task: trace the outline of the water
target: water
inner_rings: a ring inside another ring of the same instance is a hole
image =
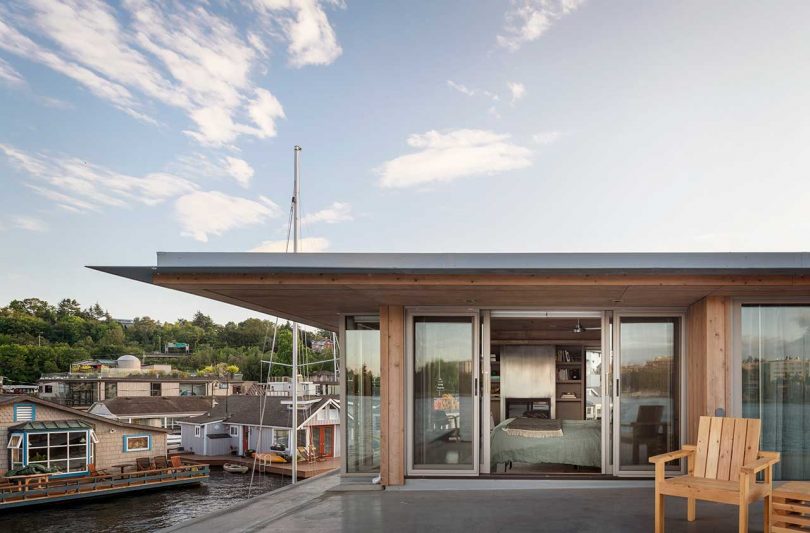
[[[231,474],[219,469],[212,469],[209,481],[197,486],[171,488],[122,496],[60,504],[47,504],[10,511],[0,511],[0,532],[30,531],[47,532],[79,531],[86,533],[99,531],[127,533],[153,531],[239,503],[246,500],[251,474]],[[289,484],[290,478],[285,476],[256,473],[251,496],[262,494]]]

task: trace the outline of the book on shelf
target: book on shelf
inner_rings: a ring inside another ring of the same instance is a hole
[[[557,362],[570,363],[578,363],[582,361],[581,354],[572,354],[569,350],[563,349],[558,349],[556,358]]]
[[[579,368],[559,368],[558,371],[558,381],[579,381],[581,376]]]
[[[578,396],[573,392],[565,392],[560,395],[560,399],[578,399]]]

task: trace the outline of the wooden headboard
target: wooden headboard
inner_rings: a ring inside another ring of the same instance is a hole
[[[551,397],[519,398],[511,398],[507,397],[505,400],[505,412],[506,418],[521,417],[525,411],[533,410],[536,411],[547,411],[549,419],[552,418],[551,403]]]

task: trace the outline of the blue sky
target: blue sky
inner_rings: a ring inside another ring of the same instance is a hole
[[[155,264],[155,251],[224,251],[277,250],[283,247],[291,191],[292,145],[303,145],[304,248],[313,251],[793,251],[810,249],[810,175],[810,107],[806,96],[810,80],[810,5],[806,2],[608,2],[568,0],[385,2],[269,0],[183,4],[128,0],[109,5],[91,0],[3,2],[0,14],[0,302],[35,295],[52,301],[73,296],[86,305],[99,301],[118,317],[149,315],[166,320],[203,310],[221,321],[248,317],[252,312],[88,271],[86,264]]]

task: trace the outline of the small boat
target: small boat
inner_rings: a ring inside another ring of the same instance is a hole
[[[223,463],[223,469],[231,473],[245,473],[249,470],[247,465],[232,463]]]

